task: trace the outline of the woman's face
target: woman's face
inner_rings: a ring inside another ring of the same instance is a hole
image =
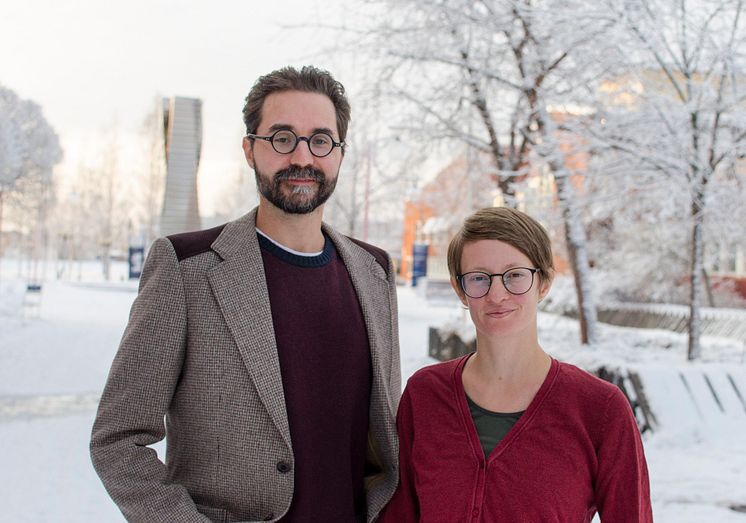
[[[507,292],[500,276],[493,277],[489,292],[481,298],[473,298],[466,296],[460,288],[456,288],[461,300],[469,309],[472,320],[477,330],[481,335],[490,337],[519,336],[536,337],[536,327],[537,303],[549,292],[550,284],[540,273],[535,273],[532,286],[526,294],[516,295]],[[473,271],[479,271],[489,274],[503,273],[517,267],[536,268],[527,256],[510,244],[496,240],[480,240],[465,245],[461,257],[461,274]]]

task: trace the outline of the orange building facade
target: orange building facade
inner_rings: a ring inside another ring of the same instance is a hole
[[[487,167],[477,158],[466,152],[457,157],[443,169],[412,198],[405,202],[401,260],[399,275],[408,282],[412,282],[412,264],[414,244],[428,244],[427,275],[432,278],[448,278],[446,258],[448,243],[460,226],[464,218],[475,209],[492,205],[498,190],[486,171]]]

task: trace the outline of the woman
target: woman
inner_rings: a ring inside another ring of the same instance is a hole
[[[468,218],[449,246],[448,261],[451,282],[476,327],[477,350],[474,354],[421,369],[410,378],[397,411],[400,442],[400,486],[380,519],[384,523],[481,521],[486,522],[590,522],[597,511],[603,523],[652,522],[647,469],[641,439],[629,403],[618,388],[571,365],[552,359],[540,346],[537,335],[537,305],[549,291],[554,273],[550,240],[540,224],[526,214],[510,208],[482,209]]]

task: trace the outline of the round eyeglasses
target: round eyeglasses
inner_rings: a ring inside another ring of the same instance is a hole
[[[345,142],[336,142],[327,132],[319,132],[315,133],[309,137],[297,136],[293,131],[282,129],[275,131],[271,136],[261,136],[254,134],[247,134],[248,138],[258,139],[270,142],[273,148],[277,153],[284,154],[291,154],[297,148],[299,141],[305,141],[308,145],[310,151],[313,156],[321,158],[328,156],[335,147],[343,147]]]
[[[518,267],[509,270],[504,273],[489,274],[484,272],[478,271],[468,272],[461,275],[457,275],[457,279],[463,292],[468,296],[472,298],[481,298],[488,294],[494,277],[499,276],[506,290],[513,295],[521,295],[527,293],[532,287],[535,273],[541,269],[533,268]]]

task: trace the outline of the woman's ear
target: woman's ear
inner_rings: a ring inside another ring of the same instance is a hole
[[[453,289],[456,293],[462,303],[464,307],[468,308],[468,304],[466,300],[466,297],[458,282],[455,278],[451,277],[450,282]]]
[[[539,293],[538,297],[539,301],[543,300],[549,292],[551,288],[554,276],[553,272],[547,275],[540,273],[540,278]]]

